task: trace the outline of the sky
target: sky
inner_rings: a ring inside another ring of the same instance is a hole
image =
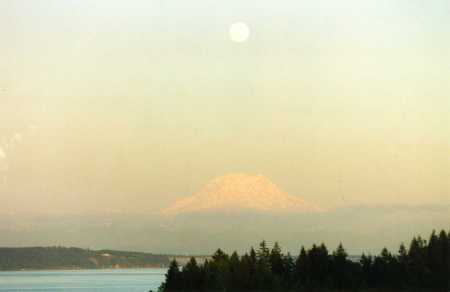
[[[425,206],[450,204],[450,7],[449,1],[388,0],[300,1],[237,0],[79,1],[50,1],[0,0],[0,214],[79,214],[87,212],[155,213],[180,198],[196,192],[212,178],[229,173],[263,174],[287,192],[329,209],[358,205],[372,206],[389,205]],[[228,32],[231,24],[244,21],[251,30],[247,42],[231,42]]]

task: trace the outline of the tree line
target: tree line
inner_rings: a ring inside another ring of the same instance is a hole
[[[294,257],[289,253],[283,254],[278,242],[270,249],[265,241],[261,242],[258,249],[251,248],[248,252],[241,256],[234,252],[229,256],[219,248],[210,259],[199,265],[193,257],[185,266],[181,267],[173,259],[166,274],[165,282],[160,287],[159,292],[186,291],[339,291],[450,291],[450,232],[441,231],[438,235],[434,230],[428,241],[418,236],[413,238],[408,248],[402,243],[398,251],[394,254],[384,248],[379,255],[373,256],[363,254],[360,258],[359,262],[350,260],[344,247],[340,244],[334,251],[330,252],[324,244],[314,245],[308,249],[301,247],[299,254]]]

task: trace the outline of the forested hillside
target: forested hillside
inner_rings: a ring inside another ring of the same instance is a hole
[[[167,266],[170,259],[166,256],[147,253],[132,252],[108,250],[97,250],[99,251],[70,247],[72,248],[60,247],[27,247],[25,248],[0,248],[0,270],[46,269],[86,269],[109,268],[126,268],[149,267],[160,267]]]

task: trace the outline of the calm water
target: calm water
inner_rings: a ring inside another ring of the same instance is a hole
[[[30,271],[8,272],[0,272],[0,292],[11,291],[17,292],[20,291],[46,291],[85,292],[89,291],[102,292],[146,292],[150,290],[156,291],[159,286],[164,279],[165,269],[118,269],[114,270],[92,270],[70,271]]]

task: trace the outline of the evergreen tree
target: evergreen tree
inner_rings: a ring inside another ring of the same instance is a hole
[[[270,262],[270,251],[264,239],[260,244],[257,254],[256,277],[257,287],[261,289],[266,289],[272,285],[271,269]]]
[[[362,281],[366,287],[369,287],[374,286],[374,282],[372,269],[373,265],[373,259],[371,255],[367,256],[363,253],[360,259],[360,263],[362,271]]]
[[[426,281],[427,268],[426,257],[426,252],[425,248],[426,244],[424,240],[420,237],[414,237],[411,242],[410,247],[408,253],[408,264],[409,276],[408,281],[409,279],[409,284],[415,287],[423,287]]]
[[[281,276],[284,272],[284,266],[283,257],[280,246],[279,245],[276,241],[270,253],[270,259],[269,257],[271,269],[274,274],[278,276]]]
[[[169,268],[166,274],[166,278],[165,281],[161,287],[160,290],[169,292],[174,291],[179,291],[182,287],[182,280],[181,275],[177,261],[174,259],[170,264]]]
[[[241,286],[244,290],[248,291],[252,291],[255,287],[255,283],[254,276],[255,268],[250,255],[246,253],[241,259],[240,271],[242,279]]]
[[[319,246],[314,245],[308,252],[308,259],[310,271],[309,272],[309,281],[311,285],[315,287],[320,286],[325,286],[325,288],[328,283],[329,261],[329,255],[326,247],[323,243]]]
[[[191,258],[187,264],[182,268],[182,278],[183,288],[187,290],[196,291],[197,291],[201,288],[202,280],[202,276],[200,272],[200,268],[198,266],[195,258],[191,256]]]
[[[202,265],[198,265],[195,258],[191,258],[187,264],[180,270],[176,260],[172,261],[166,275],[166,279],[159,289],[163,292],[188,291],[254,291],[359,291],[364,288],[376,291],[431,291],[435,292],[448,291],[450,282],[450,237],[444,230],[438,234],[433,231],[428,242],[419,237],[414,237],[408,250],[402,243],[395,257],[384,247],[380,254],[374,257],[362,255],[359,264],[350,261],[344,248],[341,243],[330,256],[324,243],[319,246],[314,244],[308,251],[302,246],[299,256],[294,260],[289,253],[284,257],[277,242],[270,251],[265,241],[261,242],[257,253],[252,247],[249,253],[241,257],[234,251],[230,257],[220,249],[214,253],[211,260],[206,260]]]
[[[384,282],[385,282],[383,286],[392,287],[397,287],[397,276],[398,264],[397,259],[386,249],[388,248],[383,248],[380,257],[384,266],[383,270],[384,274]]]
[[[348,264],[347,257],[348,255],[341,243],[338,247],[333,253],[332,259],[332,264],[333,268],[332,273],[334,280],[333,286],[336,288],[341,289],[351,286],[351,274],[350,265]]]
[[[212,258],[214,262],[223,262],[228,260],[228,255],[225,253],[220,249],[219,249],[213,254]]]
[[[447,290],[450,290],[450,266],[450,239],[443,229],[439,234],[438,241],[437,245],[438,245],[439,252],[438,269],[438,277],[439,287],[446,287]]]
[[[212,262],[210,263],[210,267],[212,271],[215,275],[214,279],[215,281],[214,285],[214,289],[221,290],[225,289],[227,285],[227,280],[229,279],[230,275],[229,256],[224,252],[220,249],[219,249],[213,254],[212,258]]]
[[[433,230],[428,242],[427,251],[427,265],[429,269],[430,273],[429,277],[427,277],[426,282],[426,286],[433,287],[438,287],[440,283],[440,275],[442,267],[441,267],[443,252],[440,247],[438,235],[437,237],[435,230]]]
[[[257,255],[255,249],[252,247],[251,247],[249,256],[250,272],[251,279],[250,280],[250,285],[251,289],[255,289],[257,286],[257,280],[258,282],[257,275]]]
[[[270,251],[265,240],[264,240],[259,244],[259,248],[257,254],[258,261],[267,263],[268,264],[270,260]]]
[[[295,277],[297,286],[302,287],[306,287],[309,283],[309,279],[308,275],[310,275],[310,265],[308,256],[306,251],[304,247],[302,245],[300,252],[300,253],[295,263]]]
[[[289,252],[288,252],[286,256],[283,257],[283,269],[284,273],[283,273],[282,278],[283,284],[284,282],[283,288],[289,289],[293,287],[295,283],[295,263],[293,258]]]
[[[244,280],[242,276],[241,265],[240,259],[236,251],[235,250],[230,257],[229,265],[230,271],[229,279],[227,279],[227,287],[229,287],[232,289],[238,289],[241,284],[242,281]]]
[[[256,269],[257,257],[256,252],[252,246],[250,250],[250,256],[249,254],[250,260],[250,261],[252,269],[252,273],[254,273]]]
[[[404,244],[402,242],[399,249],[397,258],[398,266],[397,280],[399,287],[405,287],[407,283],[407,280],[409,276],[408,265],[408,252]]]

